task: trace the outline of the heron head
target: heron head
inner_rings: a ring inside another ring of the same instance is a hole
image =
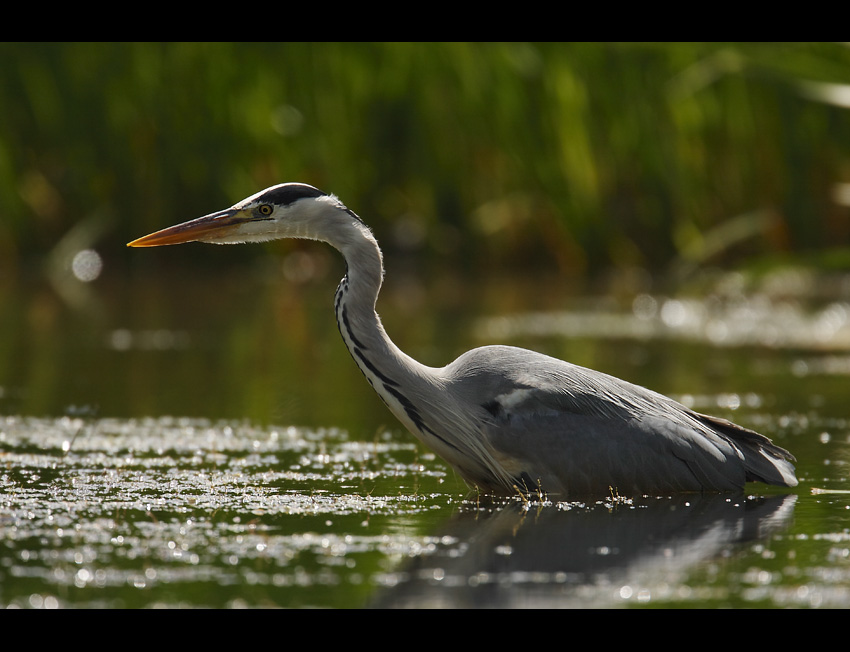
[[[155,232],[128,243],[132,247],[144,247],[177,244],[196,241],[220,244],[229,244],[264,241],[282,238],[306,238],[321,239],[322,234],[317,225],[320,217],[342,213],[355,217],[339,200],[307,184],[295,183],[286,183],[270,187],[251,196],[226,209]]]

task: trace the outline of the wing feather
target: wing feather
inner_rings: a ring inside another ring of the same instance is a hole
[[[486,347],[469,352],[444,369],[458,397],[480,413],[481,431],[508,474],[517,479],[528,477],[549,493],[571,494],[608,492],[612,488],[620,491],[641,493],[741,489],[747,481],[754,480],[789,486],[796,486],[791,455],[760,434],[719,418],[699,414],[667,397],[619,379],[540,354],[511,347]]]

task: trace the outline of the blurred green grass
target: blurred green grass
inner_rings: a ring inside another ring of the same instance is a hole
[[[0,273],[9,274],[30,259],[44,256],[75,227],[96,222],[91,238],[110,261],[127,262],[124,242],[148,232],[226,206],[270,184],[298,179],[337,194],[375,228],[384,248],[467,267],[547,265],[581,277],[613,267],[665,268],[673,262],[740,261],[754,255],[810,255],[846,247],[850,233],[846,184],[850,183],[850,48],[840,43],[2,43],[0,55]],[[255,256],[263,248],[245,248],[243,256]]]

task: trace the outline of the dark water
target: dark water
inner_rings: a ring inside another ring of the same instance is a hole
[[[705,292],[670,297],[644,290],[566,293],[556,281],[496,281],[476,287],[422,270],[391,272],[379,306],[390,334],[408,353],[429,364],[440,365],[470,347],[494,341],[524,345],[626,378],[761,431],[797,455],[800,486],[789,492],[753,484],[741,496],[619,497],[592,503],[491,503],[470,493],[446,466],[400,429],[356,370],[336,331],[331,309],[337,260],[294,253],[277,262],[222,269],[169,270],[167,255],[124,275],[105,273],[89,284],[65,277],[0,285],[0,605],[7,607],[367,607],[451,606],[586,607],[694,606],[850,607],[850,424],[846,397],[850,367],[850,283],[835,277],[813,283],[800,274],[753,286],[732,275]]]

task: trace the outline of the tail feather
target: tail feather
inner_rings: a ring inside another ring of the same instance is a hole
[[[789,451],[775,444],[767,437],[755,431],[745,428],[725,419],[698,413],[693,413],[700,421],[731,440],[743,451],[747,473],[747,481],[755,481],[784,486],[793,487],[798,484],[793,463],[797,460]]]

